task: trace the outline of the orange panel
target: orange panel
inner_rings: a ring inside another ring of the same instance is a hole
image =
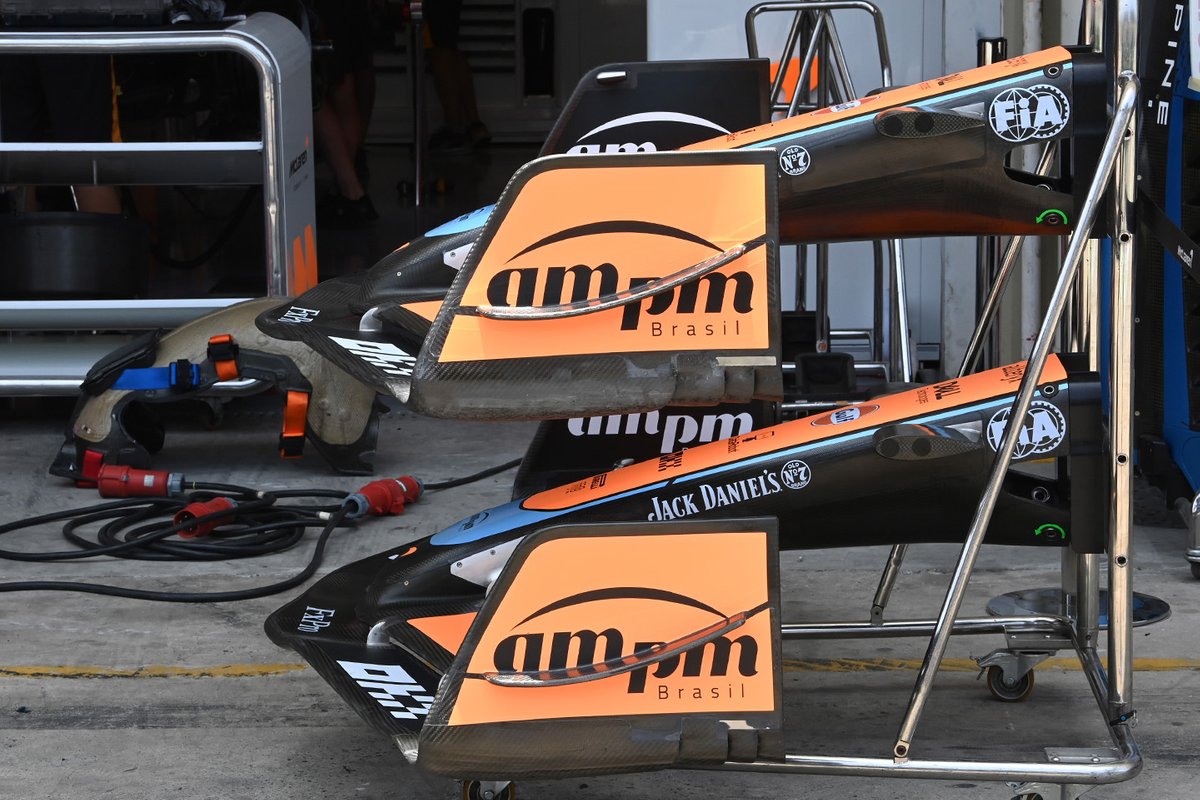
[[[594,536],[553,539],[532,551],[482,634],[472,657],[450,720],[451,725],[572,717],[691,713],[743,713],[775,710],[773,620],[768,605],[768,536],[763,531],[698,534]],[[565,659],[571,667],[628,654],[654,643],[669,642],[743,612],[761,608],[742,625],[710,643],[645,668],[575,684],[531,688],[495,686],[478,675],[490,672],[548,668]]]
[[[768,346],[768,249],[761,245],[706,277],[633,304],[565,319],[508,322],[469,315],[474,306],[551,306],[623,291],[699,263],[737,245],[762,240],[766,233],[766,171],[761,164],[683,164],[658,166],[554,169],[532,176],[517,195],[471,276],[460,303],[463,310],[455,315],[439,357],[442,362],[652,351],[762,349]]]
[[[429,301],[413,302],[401,304],[401,307],[431,322],[433,321],[442,305],[442,301],[441,300]]]
[[[457,653],[470,627],[476,616],[474,612],[459,614],[418,618],[409,620],[409,624],[426,635],[447,651],[453,654]]]

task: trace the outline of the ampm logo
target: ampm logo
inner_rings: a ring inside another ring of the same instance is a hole
[[[623,283],[617,264],[605,262],[594,266],[589,265],[512,267],[500,270],[489,281],[486,292],[488,302],[497,307],[553,306],[616,294],[620,290],[635,289],[657,280],[662,276],[631,277]],[[704,288],[703,314],[721,314],[729,310],[740,315],[752,311],[754,278],[744,270],[729,274],[713,272],[650,297],[644,313],[653,317],[672,311],[677,314],[694,314],[700,304],[700,289]],[[633,220],[616,220],[581,225],[551,234],[528,246],[509,259],[510,263],[548,245],[579,238],[604,234],[632,234],[668,237],[703,247],[715,254],[723,252],[717,245],[691,233],[671,226]],[[625,304],[619,330],[637,330],[642,326],[643,300]],[[701,330],[696,335],[712,335],[716,332]]]
[[[635,641],[627,656],[626,644],[631,638],[614,625],[597,631],[590,628],[511,634],[498,643],[493,654],[493,663],[499,673],[577,670],[580,674],[600,672],[619,665],[629,658],[651,653],[665,645],[663,641]],[[627,694],[645,693],[648,678],[665,679],[677,674],[683,677],[726,677],[732,666],[742,678],[758,675],[759,644],[753,636],[744,635],[733,638],[721,635],[690,648],[684,652],[630,671],[626,689]],[[692,597],[651,587],[611,587],[572,595],[544,606],[520,621],[516,627],[521,627],[550,612],[604,600],[642,600],[687,606],[709,613],[719,620],[729,619],[715,608]],[[748,617],[765,609],[766,605],[740,616]]]
[[[728,129],[710,120],[694,115],[677,112],[663,111],[652,111],[626,115],[606,122],[594,128],[578,138],[575,144],[566,153],[588,155],[651,152],[656,152],[658,148],[654,141],[646,140],[640,142],[632,141],[619,142],[614,140],[613,131],[637,125],[647,125],[678,124],[703,128],[722,134],[729,134]],[[606,142],[584,142],[588,139],[599,136],[605,134]],[[615,138],[623,138],[619,134]]]

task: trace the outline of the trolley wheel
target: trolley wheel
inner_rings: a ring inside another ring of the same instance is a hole
[[[1018,795],[1013,797],[1012,800],[1044,800],[1043,796],[1039,793],[1030,793]]]
[[[989,666],[986,672],[986,682],[988,690],[997,699],[1004,702],[1021,702],[1028,698],[1033,691],[1035,682],[1033,669],[1019,679],[1013,680],[1006,679],[1002,669],[998,666]],[[1037,795],[1021,795],[1021,799],[1027,797],[1031,800],[1036,800]]]
[[[516,800],[516,788],[514,783],[507,784],[503,789],[496,793],[491,797],[485,797],[483,788],[480,781],[469,780],[462,782],[462,796],[463,800]]]
[[[1190,565],[1192,574],[1195,579],[1200,579],[1200,563],[1192,562]]]

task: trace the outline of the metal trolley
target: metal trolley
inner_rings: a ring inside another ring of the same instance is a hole
[[[1092,368],[1098,367],[1099,245],[1090,236],[1106,197],[1114,198],[1106,234],[1111,240],[1111,343],[1109,377],[1108,466],[1112,488],[1107,530],[1107,670],[1098,653],[1101,609],[1100,556],[1064,552],[1061,612],[959,618],[962,602],[1020,435],[1019,426],[1008,426],[936,619],[884,621],[883,612],[904,555],[902,547],[892,550],[868,621],[782,625],[783,639],[929,637],[929,643],[890,753],[877,757],[788,755],[781,761],[725,765],[734,770],[861,776],[1008,781],[1016,798],[1073,800],[1092,786],[1129,780],[1140,772],[1142,760],[1132,732],[1132,644],[1133,608],[1131,540],[1132,424],[1132,341],[1135,173],[1139,81],[1136,77],[1138,12],[1137,0],[1111,0],[1106,9],[1115,50],[1110,54],[1116,95],[1096,174],[1090,185],[1011,413],[1020,419],[1029,409],[1041,374],[1069,304],[1076,316],[1068,330],[1071,343],[1087,351]],[[912,757],[918,726],[952,634],[1003,633],[1007,646],[978,661],[1006,687],[1019,692],[1024,679],[1049,648],[1074,648],[1111,739],[1112,749],[1079,751],[1060,747],[1044,762],[923,759]],[[1002,271],[971,343],[976,353],[1010,269]],[[1102,41],[1103,18],[1092,4],[1086,2],[1084,28],[1093,43]],[[804,12],[821,3],[769,3],[771,9]],[[967,372],[974,359],[969,352],[962,369]]]

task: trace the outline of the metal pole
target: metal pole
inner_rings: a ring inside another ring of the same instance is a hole
[[[883,255],[883,246],[880,240],[872,240],[874,290],[873,295],[873,317],[871,355],[872,360],[878,362],[886,361],[884,341],[885,331],[889,330],[891,316],[889,312],[887,303],[890,299],[890,293],[887,292],[885,278],[885,267]]]
[[[898,341],[897,348],[899,352],[893,354],[899,358],[893,368],[893,375],[899,374],[898,380],[907,383],[913,381],[912,351],[909,326],[906,283],[904,268],[902,241],[898,239],[888,240],[893,274],[895,307],[896,332]]]
[[[873,599],[870,614],[870,620],[873,625],[882,625],[884,611],[889,601],[891,593],[907,552],[908,544],[895,544],[891,549]]]
[[[1100,338],[1100,244],[1097,238],[1088,241],[1084,254],[1082,268],[1075,286],[1073,332],[1078,338],[1078,350],[1087,355],[1089,371],[1099,372]],[[1075,567],[1076,631],[1081,647],[1093,649],[1098,645],[1100,612],[1100,568],[1101,558],[1099,554],[1077,554]],[[1095,51],[1102,49],[1104,16],[1098,2],[1084,1],[1080,32],[1080,44],[1089,46]],[[1064,581],[1064,593],[1070,588]]]
[[[413,134],[414,174],[414,206],[419,209],[423,204],[424,174],[424,157],[425,153],[424,130],[425,123],[424,74],[423,3],[419,0],[414,0],[410,4],[410,18],[412,23],[410,44],[412,51]]]
[[[808,89],[813,62],[817,54],[818,45],[822,40],[825,20],[823,15],[817,15],[815,23],[807,45],[792,96],[785,115],[791,117],[798,113],[800,106],[800,99],[803,95],[808,100],[810,96]],[[818,64],[818,78],[824,74],[824,60]],[[779,71],[784,72],[786,68],[786,61],[781,63]],[[809,101],[809,108],[819,108],[820,104],[814,105]],[[785,54],[784,59],[788,58],[790,52]],[[811,15],[806,15],[806,20],[811,18]]]
[[[1133,440],[1133,335],[1134,207],[1136,200],[1136,126],[1127,122],[1123,127],[1123,139],[1113,186],[1111,299],[1110,402],[1109,434],[1111,438],[1110,461],[1111,489],[1109,559],[1109,623],[1108,627],[1109,699],[1113,719],[1130,711],[1132,699],[1132,571],[1131,561]],[[1138,0],[1118,0],[1116,4],[1114,63],[1119,79],[1135,79],[1137,64]]]
[[[1137,103],[1138,83],[1136,75],[1124,73],[1113,123],[1106,135],[1097,170],[1084,202],[1068,253],[1033,348],[1010,415],[1013,424],[1008,425],[947,591],[936,629],[931,639],[893,749],[895,760],[907,760],[914,733],[930,691],[933,679],[943,659],[955,619],[961,606],[968,582],[1002,488],[1022,427],[1019,423],[1028,412],[1044,366],[1089,234],[1106,187],[1113,174],[1122,142],[1131,123]],[[1128,657],[1128,649],[1116,654],[1110,639],[1110,663],[1115,664],[1119,654]],[[1113,614],[1110,610],[1110,638],[1114,623]]]
[[[976,270],[976,308],[977,320],[981,318],[983,309],[989,293],[989,289],[996,280],[1001,259],[1001,240],[999,236],[992,235],[977,237]],[[977,66],[987,66],[1007,58],[1007,41],[1002,38],[982,38],[977,40]],[[982,368],[994,368],[1000,364],[998,331],[990,328],[986,334],[985,353],[982,363]]]

